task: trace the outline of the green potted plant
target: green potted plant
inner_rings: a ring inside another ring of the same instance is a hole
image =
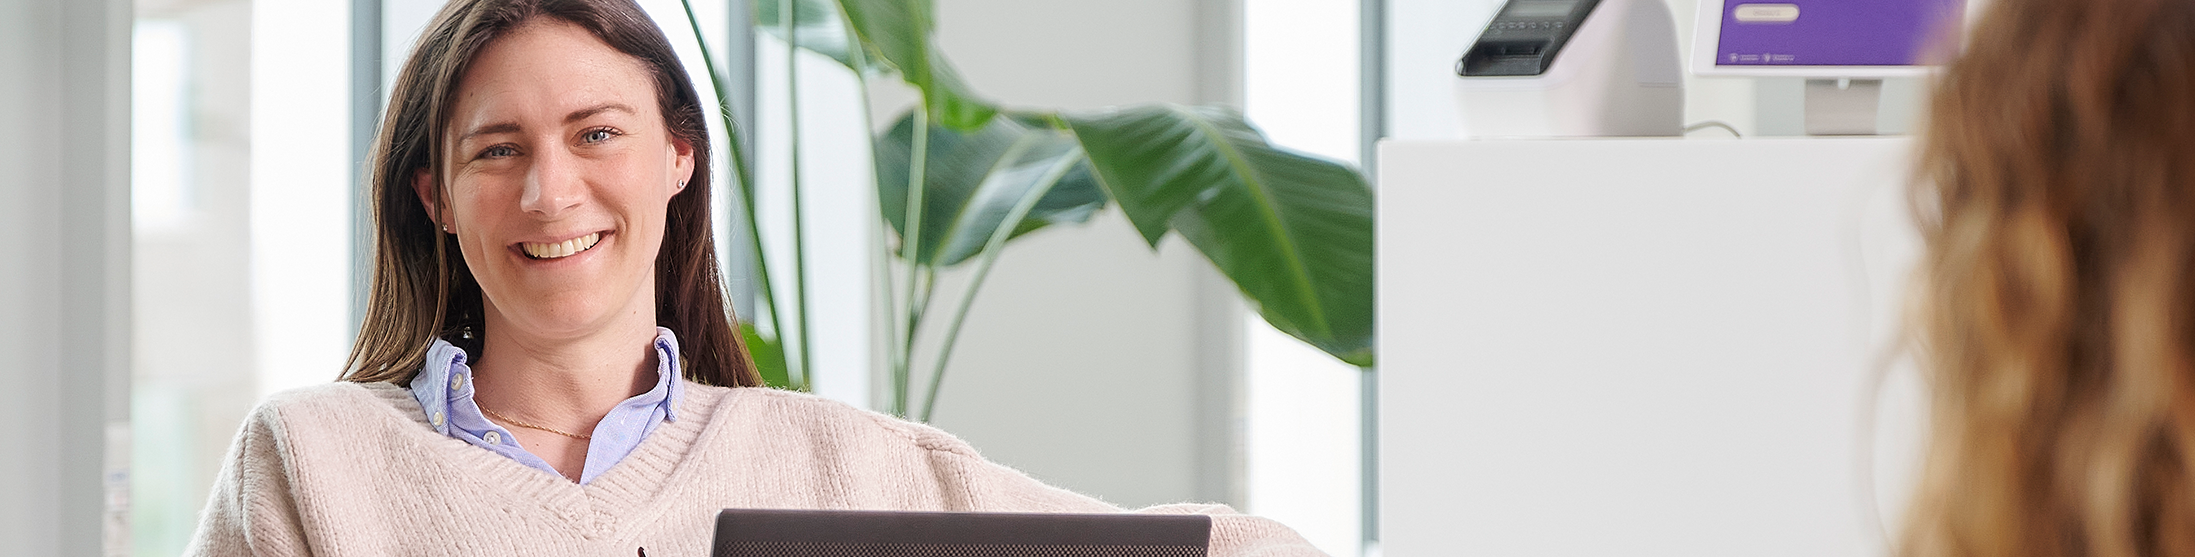
[[[1169,233],[1179,234],[1238,287],[1250,305],[1278,329],[1352,365],[1373,364],[1373,193],[1360,173],[1344,164],[1273,145],[1235,109],[1217,106],[1139,105],[1096,111],[1005,110],[974,93],[933,43],[934,9],[929,0],[757,0],[756,26],[802,50],[818,53],[844,64],[863,80],[896,77],[917,90],[921,102],[874,141],[879,216],[894,234],[889,256],[904,273],[887,272],[887,359],[892,379],[889,412],[926,421],[932,414],[953,347],[970,306],[1006,242],[1052,224],[1082,222],[1107,205],[1117,206],[1153,249]],[[728,150],[749,229],[764,322],[744,324],[751,350],[772,386],[806,388],[806,348],[787,354],[783,346],[805,347],[808,330],[783,328],[755,222],[752,173],[736,139],[739,129],[727,113],[725,124],[735,139]],[[932,280],[939,269],[975,264],[970,285],[943,316],[933,314]],[[944,328],[919,407],[915,403],[915,339],[932,325]],[[721,98],[727,86],[712,59],[707,62]],[[795,302],[796,322],[805,323],[805,303]],[[797,208],[801,178],[795,171],[792,188]],[[806,283],[795,255],[795,286]],[[795,224],[795,251],[803,244]]]

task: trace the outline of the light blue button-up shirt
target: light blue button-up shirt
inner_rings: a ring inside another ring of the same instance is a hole
[[[563,478],[550,464],[520,446],[507,429],[487,419],[475,401],[472,374],[465,351],[439,338],[433,342],[426,363],[409,386],[431,425],[440,433],[508,457],[520,463]],[[676,420],[675,406],[683,394],[677,339],[670,330],[659,327],[654,343],[658,363],[656,384],[651,390],[627,399],[612,409],[594,428],[579,484],[587,484],[626,457],[661,423]]]

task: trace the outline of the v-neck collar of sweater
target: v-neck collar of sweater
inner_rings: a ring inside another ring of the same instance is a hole
[[[423,445],[422,454],[442,465],[447,471],[480,482],[481,493],[502,496],[512,505],[537,505],[568,521],[590,538],[606,536],[655,520],[666,504],[659,496],[669,486],[686,482],[679,475],[687,460],[699,457],[701,451],[692,450],[716,434],[721,415],[733,398],[729,390],[687,382],[677,411],[688,418],[662,424],[618,463],[587,484],[576,484],[560,476],[545,474],[520,462],[438,433],[422,411],[409,389],[392,383],[361,383],[368,392],[393,408],[401,419],[410,422],[413,437]]]

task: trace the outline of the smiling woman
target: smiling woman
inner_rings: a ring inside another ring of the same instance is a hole
[[[580,481],[588,451],[587,435],[557,435],[563,431],[587,431],[604,416],[589,409],[608,408],[655,383],[649,346],[659,324],[675,330],[680,323],[658,323],[656,299],[675,300],[678,292],[657,292],[653,270],[665,238],[667,207],[693,176],[696,143],[668,130],[652,98],[649,67],[597,40],[582,26],[536,17],[485,47],[464,73],[447,121],[456,134],[439,167],[415,169],[411,188],[426,211],[454,241],[482,294],[483,346],[473,367],[478,405],[539,426],[512,431],[513,437],[563,475]],[[734,374],[753,374],[742,361]],[[736,335],[714,339],[736,343]]]
[[[397,80],[373,160],[377,233],[373,302],[352,353],[351,381],[405,380],[425,362],[428,347],[419,340],[443,336],[474,337],[506,317],[546,326],[523,308],[498,306],[494,300],[529,300],[529,306],[572,312],[609,304],[654,315],[654,322],[696,342],[684,355],[690,380],[720,386],[759,386],[724,305],[709,228],[709,167],[707,134],[697,95],[663,35],[638,8],[622,2],[458,2],[450,3],[423,34]],[[523,274],[526,242],[542,250],[597,232],[608,232],[595,240],[618,244],[612,224],[635,236],[624,240],[617,261],[600,261],[587,280]],[[564,300],[586,298],[579,307],[532,299],[552,282],[562,280]],[[622,283],[588,284],[617,272],[623,270]],[[647,308],[628,307],[639,295],[655,302]],[[621,290],[613,303],[600,296]]]
[[[373,159],[376,246],[371,305],[342,382],[280,393],[259,406],[238,434],[190,553],[223,555],[630,554],[636,546],[664,555],[703,555],[717,509],[775,508],[1108,513],[1119,509],[982,459],[968,445],[943,432],[808,395],[762,388],[737,334],[717,276],[710,234],[708,141],[698,97],[662,34],[630,0],[458,0],[437,15],[398,77]],[[1317,555],[1287,527],[1215,506],[1173,504],[1146,512],[1213,513],[1212,554]]]

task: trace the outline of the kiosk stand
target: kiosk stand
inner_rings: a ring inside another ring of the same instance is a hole
[[[1810,135],[1876,135],[1883,78],[1928,76],[1936,47],[1957,45],[1964,0],[1701,0],[1692,49],[1692,72],[1703,77],[1806,77],[1804,104],[1805,130]]]

